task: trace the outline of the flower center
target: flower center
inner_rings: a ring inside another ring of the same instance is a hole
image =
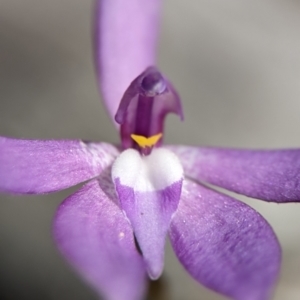
[[[155,67],[149,67],[133,81],[125,92],[122,98],[115,117],[116,122],[120,124],[120,132],[123,149],[133,148],[139,150],[142,154],[146,155],[150,154],[153,147],[158,146],[162,143],[162,139],[165,116],[169,113],[174,113],[179,115],[183,120],[183,114],[180,100],[178,95],[172,86]]]
[[[131,138],[138,144],[141,149],[141,153],[144,155],[146,155],[150,154],[153,147],[155,146],[162,136],[162,133],[161,133],[148,137],[149,138],[139,135],[131,134]]]

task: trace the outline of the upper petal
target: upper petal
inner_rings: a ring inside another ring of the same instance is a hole
[[[277,239],[272,229],[264,219],[255,211],[245,204],[229,197],[211,190],[195,183],[184,181],[182,196],[178,209],[173,218],[170,227],[170,239],[176,254],[183,265],[194,278],[209,288],[237,300],[265,300],[269,298],[279,273],[281,252]]]
[[[159,277],[163,269],[165,239],[169,226],[172,215],[176,211],[180,197],[183,177],[183,170],[176,156],[168,150],[159,148],[161,149],[153,149],[152,153],[148,156],[142,157],[136,150],[130,149],[126,150],[118,157],[113,166],[112,171],[112,175],[119,201],[120,206],[132,224],[133,230],[144,258],[149,276],[154,280]]]
[[[156,57],[156,44],[158,32],[158,26],[160,6],[160,0],[102,0],[98,0],[96,24],[96,56],[100,85],[104,101],[110,115],[113,120],[122,97],[125,91],[132,81],[149,66],[155,65]]]
[[[7,192],[25,194],[35,194],[52,192],[64,189],[99,175],[101,172],[111,164],[119,151],[114,146],[104,143],[86,143],[82,141],[63,141],[22,140],[0,137],[0,191]]]
[[[281,202],[295,202],[300,200],[300,149],[280,150],[244,150],[213,148],[202,148],[198,147],[174,146],[172,149],[180,159],[185,170],[185,174],[191,178],[198,181],[204,181],[229,190],[251,197],[257,198],[268,201]]]
[[[101,181],[93,180],[82,187],[79,191],[68,198],[60,205],[54,220],[54,236],[59,249],[69,262],[75,267],[88,283],[92,285],[99,294],[104,296],[105,300],[140,300],[145,293],[146,281],[146,275],[143,261],[135,246],[133,233],[130,225],[117,205],[109,198],[112,195],[108,189],[102,190],[100,186],[102,184],[112,188],[111,178],[105,183],[101,177]]]

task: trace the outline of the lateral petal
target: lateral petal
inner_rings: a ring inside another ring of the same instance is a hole
[[[54,235],[56,243],[59,249],[65,257],[94,289],[107,300],[138,300],[142,299],[145,292],[146,284],[146,275],[143,261],[135,246],[133,233],[130,225],[117,205],[107,195],[111,195],[109,190],[101,190],[100,183],[112,187],[111,178],[109,183],[99,182],[95,179],[86,184],[76,193],[68,197],[60,206],[57,211],[54,221]]]
[[[174,154],[167,150],[161,149],[153,149],[152,153],[148,156],[141,156],[136,150],[130,149],[126,150],[118,157],[113,165],[112,171],[112,175],[119,201],[119,205],[126,215],[131,223],[135,235],[145,261],[148,274],[151,279],[157,279],[161,274],[163,267],[165,239],[172,215],[176,211],[180,197],[183,177],[183,173],[182,168],[177,158]]]
[[[0,191],[21,194],[40,194],[58,191],[69,187],[97,176],[106,168],[110,165],[118,154],[118,150],[112,145],[104,143],[88,143],[81,141],[73,141],[63,140],[59,141],[51,140],[23,140],[0,137]]]
[[[156,46],[158,31],[160,8],[161,0],[112,0],[98,0],[97,8],[96,27],[96,60],[98,68],[99,78],[99,83],[102,93],[104,102],[113,121],[123,94],[133,80],[148,67],[155,65],[156,59]]]
[[[243,195],[271,202],[296,202],[300,201],[300,149],[270,150],[244,150],[217,148],[208,148],[177,146],[171,147],[171,149],[180,159],[184,168],[186,176],[198,181],[203,181]]]
[[[184,184],[180,203],[170,225],[170,239],[177,257],[192,277],[210,289],[236,300],[266,300],[270,298],[273,287],[278,277],[280,266],[281,253],[278,241],[271,227],[257,212],[245,204],[230,197],[204,187],[195,183],[186,180]]]

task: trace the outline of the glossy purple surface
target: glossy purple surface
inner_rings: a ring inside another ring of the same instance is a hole
[[[116,122],[120,124],[121,137],[123,148],[126,149],[132,147],[138,148],[137,146],[130,136],[132,134],[140,135],[148,137],[164,132],[164,119],[168,113],[174,113],[179,115],[183,120],[183,113],[180,98],[172,86],[155,67],[148,68],[133,81],[125,92],[115,117]],[[161,144],[162,140],[161,138],[157,145]]]

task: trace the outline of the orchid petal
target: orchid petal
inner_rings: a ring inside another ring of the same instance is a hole
[[[37,194],[53,192],[64,189],[97,176],[112,163],[119,151],[113,146],[105,143],[86,143],[82,141],[56,141],[20,140],[0,137],[0,191],[21,194]]]
[[[134,233],[143,255],[150,278],[157,279],[161,274],[163,266],[165,240],[172,215],[176,211],[180,197],[183,177],[183,170],[176,156],[166,149],[154,149],[150,155],[142,157],[136,150],[128,149],[119,156],[113,165],[112,170],[112,176],[118,196],[120,206],[128,218],[132,225]]]
[[[215,148],[203,148],[195,147],[175,146],[170,148],[180,159],[184,167],[186,176],[198,181],[202,181],[251,197],[273,202],[293,202],[300,201],[300,149],[272,150],[242,150]]]
[[[207,287],[215,291],[237,300],[265,300],[269,298],[279,273],[281,252],[277,239],[271,227],[258,213],[244,203],[189,181],[184,182],[182,196],[178,209],[173,218],[170,227],[170,239],[176,254],[180,261],[191,275],[198,281]]]
[[[102,0],[98,0],[96,27],[96,58],[99,71],[99,84],[101,88],[104,101],[110,115],[113,120],[122,97],[125,91],[132,81],[149,66],[155,65],[157,34],[158,36],[158,25],[160,9],[160,0]]]
[[[54,234],[56,242],[60,250],[65,257],[96,291],[107,300],[140,300],[145,292],[146,284],[146,275],[143,261],[135,246],[133,233],[130,225],[119,208],[112,200],[110,190],[102,190],[100,186],[102,184],[112,187],[111,178],[109,183],[102,182],[103,178],[99,181],[95,179],[86,184],[76,193],[70,196],[60,205],[54,220]]]

